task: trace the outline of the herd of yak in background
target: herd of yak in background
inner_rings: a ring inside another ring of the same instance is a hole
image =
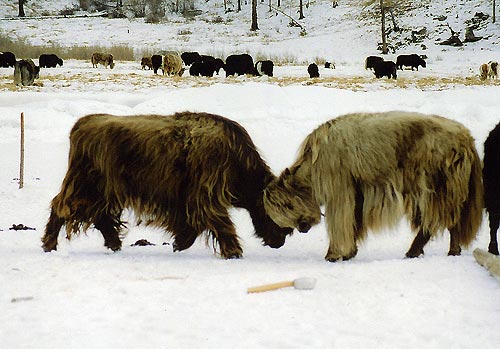
[[[257,236],[271,248],[280,248],[294,229],[304,233],[321,221],[321,207],[325,208],[324,217],[329,238],[329,247],[325,259],[329,261],[347,260],[357,255],[357,244],[365,238],[368,231],[394,226],[404,215],[416,234],[406,257],[419,257],[430,238],[447,229],[450,234],[449,255],[457,255],[475,239],[482,221],[483,207],[488,212],[490,228],[489,252],[498,255],[497,231],[500,223],[500,122],[490,133],[485,142],[483,162],[479,157],[469,130],[456,121],[437,116],[406,112],[362,113],[341,116],[317,127],[301,144],[296,162],[276,177],[261,157],[246,130],[235,121],[213,114],[184,112],[167,116],[155,115],[115,116],[107,114],[88,115],[79,119],[71,130],[68,168],[59,193],[52,199],[50,216],[42,239],[44,251],[56,250],[59,232],[64,225],[68,239],[93,226],[102,233],[105,246],[115,251],[122,249],[121,230],[126,224],[120,219],[124,209],[133,209],[138,222],[161,228],[172,235],[174,252],[190,248],[198,237],[206,233],[207,241],[211,238],[223,258],[242,258],[243,250],[228,210],[232,207],[245,208],[249,213]],[[273,61],[254,62],[249,54],[227,56],[226,61],[194,52],[143,57],[141,66],[166,75],[182,75],[188,66],[191,75],[212,76],[224,68],[226,75],[243,74],[273,76]],[[55,55],[40,55],[38,67],[30,59],[17,61],[12,53],[5,52],[0,55],[1,66],[13,66],[15,84],[32,85],[41,68],[63,66],[63,61]],[[374,56],[366,57],[365,68],[373,70],[376,77],[396,78],[396,69],[426,67],[424,57],[413,54],[398,56],[396,63]],[[100,64],[113,69],[113,55],[95,52],[90,59],[94,68]],[[497,78],[498,63],[490,62],[480,66],[480,79]],[[319,77],[319,67],[314,62],[307,68],[311,78]],[[327,61],[325,68],[335,67]]]
[[[176,51],[163,55],[155,55],[141,58],[141,69],[149,68],[156,75],[161,68],[163,75],[172,75],[182,76],[188,66],[190,76],[199,76],[212,77],[222,69],[226,72],[226,76],[236,75],[273,76],[274,64],[271,60],[260,60],[254,63],[253,58],[248,54],[236,54],[228,56],[224,63],[222,59],[207,55],[201,55],[197,52],[185,52],[179,55]],[[11,52],[0,52],[0,67],[14,67],[14,84],[19,85],[33,85],[35,79],[39,78],[40,68],[52,68],[63,65],[63,60],[54,54],[40,54],[38,67],[31,59],[16,60],[15,55]],[[397,56],[396,62],[383,60],[384,58],[377,56],[368,56],[365,61],[365,69],[372,69],[376,78],[382,78],[397,79],[397,69],[403,70],[403,66],[418,70],[419,66],[426,68],[425,55],[409,54]],[[113,69],[115,65],[112,54],[96,52],[91,55],[92,66],[96,68],[99,64]],[[481,80],[498,77],[498,62],[491,61],[480,66],[479,73]],[[310,78],[320,78],[319,69],[317,63],[312,63],[306,68]],[[335,68],[335,63],[326,61],[325,68]]]

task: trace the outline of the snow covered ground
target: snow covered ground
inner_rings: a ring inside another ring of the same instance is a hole
[[[14,88],[11,69],[0,68],[0,211],[0,348],[322,348],[497,348],[500,341],[500,283],[474,261],[472,250],[488,246],[488,227],[486,218],[474,243],[458,257],[447,257],[449,238],[447,233],[429,243],[424,257],[408,260],[403,257],[413,238],[405,220],[396,229],[371,235],[360,247],[357,257],[349,261],[331,264],[323,260],[328,244],[324,222],[304,234],[295,233],[279,251],[260,246],[246,210],[232,210],[231,214],[244,247],[243,260],[220,260],[201,238],[188,250],[173,254],[168,234],[149,228],[130,226],[121,251],[116,254],[104,249],[101,234],[93,230],[69,242],[60,236],[58,252],[44,253],[40,245],[50,201],[58,191],[66,169],[69,131],[79,117],[96,111],[123,115],[147,113],[167,114],[184,110],[213,112],[238,121],[248,130],[259,150],[276,174],[293,162],[299,144],[318,124],[347,112],[401,110],[434,113],[462,122],[473,133],[480,156],[487,133],[500,121],[499,82],[479,82],[476,71],[479,63],[500,57],[496,46],[481,42],[458,50],[429,46],[428,67],[417,72],[400,71],[398,81],[378,80],[361,66],[368,47],[347,47],[335,70],[320,69],[321,78],[313,81],[307,78],[305,65],[276,66],[276,78],[168,78],[140,70],[138,62],[118,62],[115,69],[92,68],[89,62],[70,60],[56,69],[42,69],[38,87]],[[246,294],[247,287],[306,276],[318,279],[316,287],[309,291],[286,289],[258,294]],[[19,190],[19,113],[25,113],[26,133],[25,187]],[[328,55],[299,40],[292,44],[314,56]],[[130,247],[137,239],[147,239],[156,246]],[[8,228],[21,223],[37,230],[15,231]],[[10,28],[20,21],[1,22],[0,31]],[[357,29],[348,34],[367,41]],[[140,42],[141,37],[133,35],[129,41]],[[258,49],[259,38],[250,46]],[[124,219],[134,220],[126,212]]]

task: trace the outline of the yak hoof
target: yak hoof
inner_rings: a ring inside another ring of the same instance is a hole
[[[424,252],[423,251],[419,252],[412,252],[408,251],[405,255],[406,258],[417,258],[421,255],[424,255]]]
[[[191,244],[180,244],[175,242],[172,244],[173,250],[173,252],[179,252],[187,249],[192,246],[192,242]]]
[[[332,263],[339,261],[343,260],[342,259],[342,257],[338,258],[330,257],[325,257],[325,260]]]
[[[242,251],[240,250],[234,250],[236,251],[226,252],[221,252],[221,256],[225,259],[238,259],[242,258]]]
[[[174,242],[172,245],[173,249],[173,252],[178,252],[183,250],[186,248],[183,248],[179,247],[177,243]]]
[[[44,251],[45,252],[49,252],[57,250],[57,236],[55,239],[50,236],[44,236],[42,239],[42,247]]]
[[[110,249],[114,252],[117,252],[121,250],[121,243],[120,245],[110,246],[106,245],[106,247]]]
[[[358,251],[357,246],[351,251],[351,252],[345,255],[334,255],[329,250],[326,256],[325,257],[326,260],[330,262],[345,261],[349,260],[355,257],[356,256]]]
[[[448,253],[448,256],[460,256],[461,254],[461,249],[460,247],[457,249],[450,249]]]
[[[50,246],[43,245],[42,247],[44,251],[45,252],[49,252],[58,250],[57,249],[57,247],[55,246],[50,247]]]
[[[488,248],[488,252],[495,255],[499,255],[498,244],[496,243],[490,243]]]
[[[240,254],[234,253],[236,254],[232,254],[225,256],[222,257],[225,259],[241,259],[243,257],[242,254]]]

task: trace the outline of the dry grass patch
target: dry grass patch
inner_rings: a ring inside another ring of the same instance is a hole
[[[407,88],[412,87],[424,90],[441,90],[452,87],[457,86],[477,86],[500,85],[500,81],[496,80],[484,81],[480,80],[479,77],[472,76],[470,77],[462,77],[458,76],[452,77],[436,77],[428,76],[426,77],[414,78],[410,79],[406,78],[401,78],[397,80],[397,86],[401,88]]]
[[[51,45],[33,45],[27,42],[23,37],[14,41],[4,34],[0,34],[0,46],[4,52],[9,51],[14,53],[18,59],[37,59],[41,54],[48,53],[53,53],[64,59],[70,59],[89,60],[93,52],[105,52],[113,54],[115,60],[134,61],[134,52],[133,48],[123,45],[115,45],[110,47],[100,46],[81,46],[63,47],[52,43]]]

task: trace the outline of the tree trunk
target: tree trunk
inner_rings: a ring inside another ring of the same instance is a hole
[[[496,9],[495,11],[496,6],[496,2],[497,1],[493,0],[493,6],[492,21],[494,24],[496,21]]]
[[[241,0],[238,0],[237,7],[237,12],[240,12],[241,10]]]
[[[24,4],[26,0],[18,0],[19,10],[18,17],[25,17]]]
[[[251,31],[255,31],[259,29],[258,27],[257,18],[257,0],[252,0],[252,14]]]
[[[392,8],[390,8],[389,11],[393,25],[393,28],[394,32],[399,32],[400,30],[400,29],[396,22],[394,14]]]
[[[388,52],[387,44],[386,40],[385,21],[385,11],[384,7],[383,0],[380,0],[381,16],[381,24],[382,44],[382,54],[387,54]]]
[[[305,18],[303,12],[303,2],[304,1],[300,0],[299,5],[299,17],[298,19],[300,20]]]

